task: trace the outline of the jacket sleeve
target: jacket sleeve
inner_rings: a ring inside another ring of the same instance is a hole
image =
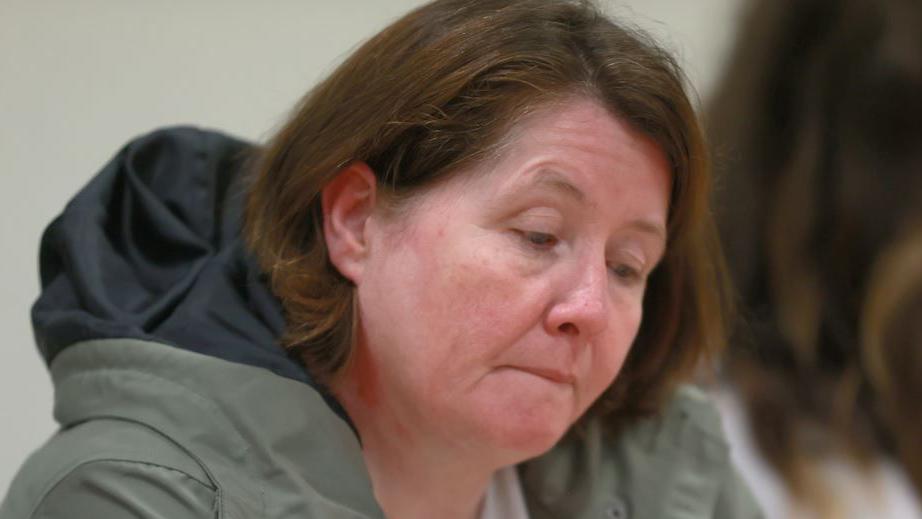
[[[223,510],[220,487],[196,459],[170,440],[152,429],[133,422],[111,419],[94,419],[59,431],[29,457],[17,473],[0,507],[0,519],[93,518],[168,518],[183,519],[220,517]]]
[[[59,519],[80,517],[166,519],[218,518],[216,489],[207,483],[173,468],[134,461],[99,460],[80,465],[57,482],[53,487],[39,502],[29,519]]]

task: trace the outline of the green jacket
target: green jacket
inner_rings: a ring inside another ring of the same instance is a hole
[[[55,416],[63,428],[31,456],[15,480],[0,512],[2,519],[78,517],[223,518],[374,518],[383,516],[374,499],[356,435],[313,388],[262,369],[149,342],[116,339],[83,342],[62,353],[50,367],[55,385]],[[760,517],[751,496],[730,464],[717,413],[698,390],[683,387],[661,417],[638,424],[613,442],[594,426],[580,441],[569,439],[541,457],[518,467],[532,518],[741,518]]]
[[[284,323],[279,309],[239,239],[239,203],[234,202],[236,172],[246,163],[247,144],[215,133],[185,128],[156,132],[129,144],[70,204],[47,230],[41,247],[43,291],[32,312],[38,346],[48,361],[55,388],[55,417],[61,427],[22,467],[0,507],[0,519],[86,518],[383,518],[373,495],[358,439],[342,409],[276,343]],[[730,462],[717,413],[698,390],[683,387],[660,416],[638,423],[614,439],[592,423],[584,434],[570,436],[545,455],[518,466],[531,518],[749,518],[761,515]]]

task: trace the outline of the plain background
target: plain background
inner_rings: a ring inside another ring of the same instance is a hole
[[[412,0],[367,0],[252,2],[224,0],[173,2],[0,0],[0,265],[0,325],[3,353],[0,371],[0,500],[24,458],[53,433],[52,390],[46,369],[35,348],[28,311],[38,292],[37,251],[41,231],[77,190],[130,138],[163,125],[188,124],[220,129],[241,137],[262,141],[277,126],[294,103],[319,78],[332,69],[355,45],[420,2]],[[743,0],[623,0],[603,3],[611,13],[645,28],[676,53],[702,98],[706,97],[726,56]]]

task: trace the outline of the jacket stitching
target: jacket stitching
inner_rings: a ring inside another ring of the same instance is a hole
[[[36,501],[29,515],[30,518],[34,518],[36,514],[44,503],[48,496],[62,483],[70,476],[76,473],[77,470],[87,466],[99,463],[118,463],[132,465],[143,465],[161,469],[177,473],[197,483],[214,494],[214,498],[212,502],[212,509],[215,509],[215,502],[218,498],[219,494],[219,488],[210,486],[197,478],[181,470],[171,467],[154,463],[137,460],[118,458],[100,458],[98,459],[88,460],[81,462],[74,466],[61,471],[51,480],[55,482],[41,493],[40,497]]]

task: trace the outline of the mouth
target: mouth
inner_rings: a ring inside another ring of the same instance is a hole
[[[563,384],[572,385],[575,381],[575,376],[570,373],[564,371],[551,368],[528,367],[520,366],[503,366],[506,368],[522,371],[558,384]]]

